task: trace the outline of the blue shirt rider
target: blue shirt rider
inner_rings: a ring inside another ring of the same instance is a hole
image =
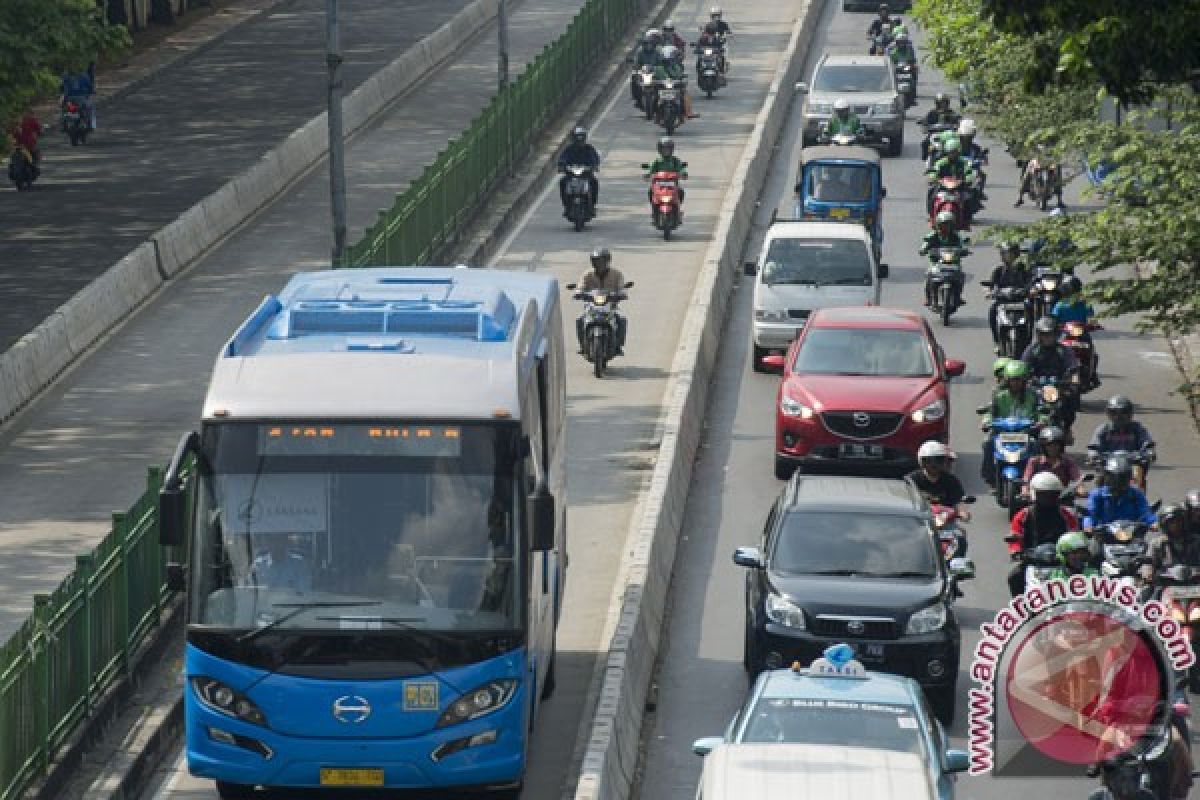
[[[1110,458],[1105,464],[1104,475],[1104,485],[1093,490],[1088,494],[1083,526],[1086,531],[1115,521],[1129,520],[1149,525],[1157,524],[1157,516],[1142,491],[1131,485],[1132,467],[1126,458],[1118,456]]]
[[[84,72],[64,73],[60,83],[61,104],[64,108],[67,100],[73,100],[81,104],[88,113],[89,126],[93,131],[95,127],[95,108],[91,98],[95,92],[95,63],[91,62]]]
[[[267,588],[288,589],[298,593],[312,592],[313,579],[312,570],[308,559],[302,550],[291,545],[290,536],[283,534],[270,534],[260,537],[263,547],[257,551],[251,565],[251,577],[254,585]]]

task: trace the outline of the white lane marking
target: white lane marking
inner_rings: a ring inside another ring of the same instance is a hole
[[[170,768],[173,773],[169,779],[162,784],[150,800],[166,800],[175,793],[179,782],[186,772],[184,752],[181,748],[178,756],[172,764]]]

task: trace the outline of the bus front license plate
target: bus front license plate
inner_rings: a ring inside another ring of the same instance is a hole
[[[322,768],[320,774],[320,785],[325,786],[352,787],[380,787],[384,785],[384,769],[358,768],[349,769],[341,768]]]

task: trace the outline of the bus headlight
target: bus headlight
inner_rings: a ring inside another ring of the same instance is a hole
[[[194,693],[201,703],[217,712],[255,725],[266,726],[267,722],[263,713],[254,703],[243,695],[220,682],[206,677],[192,677],[191,682]]]
[[[503,708],[513,697],[519,684],[517,679],[508,678],[492,681],[465,693],[451,703],[438,720],[436,727],[441,728],[480,718]]]

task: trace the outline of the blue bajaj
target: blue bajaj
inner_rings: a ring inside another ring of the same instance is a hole
[[[882,184],[881,156],[872,149],[856,146],[820,146],[802,149],[798,183],[795,188],[797,197],[794,215],[795,219],[850,222],[864,225],[871,234],[877,264],[882,264],[883,229],[881,207],[886,191]]]
[[[1036,420],[1022,417],[994,418],[991,423],[992,451],[995,464],[995,496],[999,505],[1007,509],[1011,518],[1019,508],[1021,482],[1027,462],[1035,452]]]

